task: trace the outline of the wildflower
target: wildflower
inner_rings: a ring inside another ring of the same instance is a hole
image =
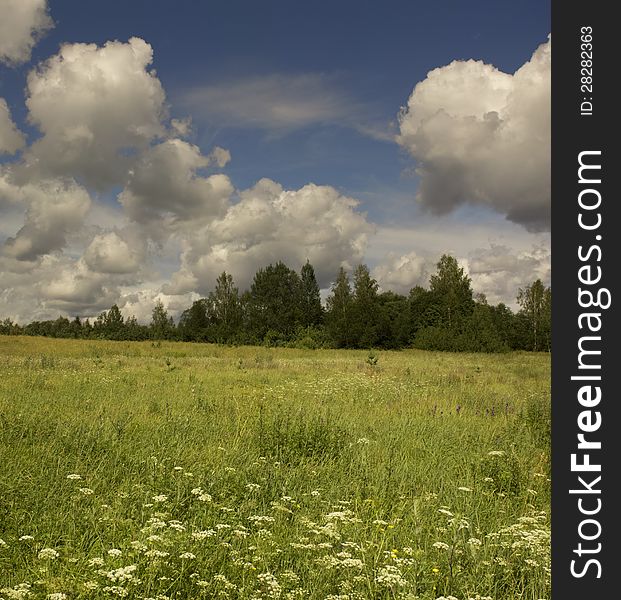
[[[175,466],[173,470],[176,471],[182,471],[184,470],[183,467],[179,466]]]
[[[152,500],[156,503],[160,503],[165,502],[168,500],[168,496],[162,494],[160,495],[156,495],[152,497]]]
[[[438,509],[438,513],[439,512],[447,516],[453,517],[454,516],[453,513],[448,510],[444,509]]]
[[[146,552],[145,551],[145,556],[149,558],[159,559],[160,558],[164,558],[170,555],[169,554],[168,552],[162,551],[155,549],[153,549]]]
[[[311,496],[316,497],[320,496],[320,491],[318,490],[313,490],[310,492]]]
[[[203,540],[209,537],[213,536],[217,533],[212,529],[208,529],[210,530],[205,530],[194,532],[191,534],[193,539],[199,540]]]
[[[30,541],[34,540],[34,537],[30,535],[23,535],[18,538],[19,541]]]
[[[451,547],[449,545],[443,542],[439,541],[433,544],[432,547],[445,550],[447,550]]]
[[[101,557],[97,557],[90,559],[88,562],[88,566],[93,567],[100,567],[104,565],[104,561]]]
[[[193,554],[189,552],[185,552],[180,555],[179,556],[180,559],[185,560],[192,560],[196,558],[197,557]]]
[[[139,551],[143,552],[147,550],[149,548],[145,544],[139,541],[134,541],[130,542],[130,544],[133,548]]]
[[[41,559],[47,559],[51,560],[56,559],[59,557],[59,553],[54,549],[50,548],[43,548],[38,554],[38,558]]]
[[[402,577],[402,573],[397,567],[390,565],[386,565],[379,569],[375,578],[376,583],[381,586],[389,588],[396,587],[402,587],[406,586],[408,582]]]
[[[261,486],[257,484],[253,483],[249,483],[245,485],[245,488],[252,492],[260,490]]]
[[[5,594],[9,600],[23,600],[31,595],[31,590],[30,592],[31,585],[27,583],[22,583],[17,585],[12,588],[4,588],[0,589],[0,593]]]
[[[365,566],[363,561],[359,559],[351,558],[346,558],[341,561],[341,566],[345,568],[356,569],[362,570]]]
[[[279,598],[281,594],[282,589],[275,576],[269,572],[258,574],[257,578],[260,583],[265,587],[269,598]]]
[[[261,523],[271,523],[275,522],[275,518],[271,516],[259,515],[253,515],[248,517],[248,520],[256,524]]]
[[[126,589],[119,586],[107,586],[103,588],[103,591],[119,597],[125,597],[130,593]]]
[[[92,489],[84,487],[85,488],[79,488],[79,492],[83,494],[84,495],[91,495],[95,492]]]
[[[472,489],[467,487],[463,487],[464,486],[456,488],[460,491],[468,492],[472,492]]]
[[[98,589],[99,585],[97,582],[93,581],[88,581],[84,583],[84,586],[87,590],[92,591]]]
[[[174,520],[168,522],[168,524],[170,528],[176,531],[181,532],[185,531],[185,527],[181,522]]]
[[[489,452],[488,451],[488,456],[501,456],[505,455],[505,452],[503,451],[494,450]]]
[[[134,578],[133,573],[136,571],[137,567],[136,565],[129,565],[127,566],[112,570],[108,572],[104,572],[105,577],[106,577],[111,581],[115,583],[120,582],[132,581]]]
[[[66,478],[70,480],[81,480],[82,478],[82,476],[78,474],[72,473],[73,474],[68,474]]]
[[[45,597],[49,600],[66,600],[67,597],[65,593],[59,592],[54,592],[56,593],[50,593]]]
[[[114,548],[107,551],[107,554],[112,557],[119,557],[122,555],[122,551],[119,549]]]
[[[366,445],[370,443],[370,440],[364,437],[362,437],[357,439],[357,444]]]

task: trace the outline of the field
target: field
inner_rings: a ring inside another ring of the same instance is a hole
[[[173,343],[81,341],[0,336],[0,598],[102,598],[189,599],[208,598],[352,600],[377,599],[537,600],[550,598],[549,355],[529,353],[493,355],[434,353],[419,351],[386,352],[278,349]]]

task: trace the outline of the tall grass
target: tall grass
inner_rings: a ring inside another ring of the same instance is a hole
[[[0,598],[184,598],[437,599],[535,600],[549,597],[549,357],[543,354],[461,355],[412,351],[376,353],[374,362],[365,351],[236,348],[175,343],[103,342],[0,337]]]

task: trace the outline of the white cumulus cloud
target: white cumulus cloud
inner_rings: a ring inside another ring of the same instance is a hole
[[[437,214],[446,214],[465,202],[492,208],[531,231],[546,231],[550,225],[550,86],[551,41],[537,48],[530,60],[512,75],[502,72],[493,66],[479,61],[457,61],[430,72],[425,80],[417,84],[399,118],[400,130],[397,140],[417,161],[416,171],[420,178],[417,198],[424,207]]]
[[[240,193],[240,201],[229,208],[224,216],[215,220],[188,238],[186,248],[182,255],[182,268],[174,276],[170,285],[163,288],[166,294],[179,294],[191,291],[205,292],[213,287],[216,277],[224,270],[232,274],[237,284],[243,289],[249,285],[257,269],[280,260],[298,270],[308,258],[313,265],[320,285],[327,286],[341,265],[351,268],[362,261],[368,238],[375,229],[364,214],[357,211],[358,201],[340,194],[334,187],[309,184],[297,190],[285,190],[280,184],[268,179],[262,179],[253,187]]]
[[[223,159],[230,156],[227,151],[217,148],[218,155],[213,157],[202,155],[198,147],[178,139],[170,139],[154,146],[144,152],[130,172],[127,185],[119,196],[119,200],[129,217],[136,222],[152,226],[152,235],[159,238],[162,232],[183,222],[191,222],[193,227],[224,213],[229,198],[233,191],[233,187],[228,177],[222,174],[216,174],[206,177],[197,174],[197,170],[207,167],[213,162],[221,163]]]
[[[153,55],[151,46],[141,39],[133,37],[126,43],[112,41],[99,48],[96,44],[64,44],[60,51],[29,73],[27,83],[27,104],[30,122],[38,127],[44,135],[29,148],[25,156],[29,176],[34,172],[46,175],[68,175],[84,179],[86,183],[101,188],[122,182],[134,153],[146,148],[154,139],[166,135],[162,121],[167,115],[164,90],[154,72],[147,70]]]
[[[67,234],[81,225],[91,205],[90,196],[86,190],[71,179],[48,179],[26,184],[22,186],[12,185],[5,176],[0,184],[0,195],[13,204],[21,204],[26,208],[24,224],[14,236],[5,240],[2,250],[3,254],[18,260],[31,261],[51,252],[62,250],[66,243]]]
[[[32,49],[40,37],[54,25],[47,12],[47,0],[0,0],[0,61],[13,66],[26,62],[30,59]]]
[[[25,142],[23,134],[18,129],[12,120],[8,105],[4,99],[0,97],[0,155],[5,154],[13,154],[24,146]]]
[[[91,271],[99,273],[116,274],[122,274],[133,273],[139,269],[144,258],[144,247],[138,247],[130,241],[125,240],[116,230],[94,236],[84,254],[84,261]]]

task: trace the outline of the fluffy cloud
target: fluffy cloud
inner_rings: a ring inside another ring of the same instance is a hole
[[[515,309],[518,289],[531,283],[539,277],[546,285],[550,285],[550,251],[546,245],[533,245],[528,249],[518,250],[503,244],[491,243],[488,247],[477,248],[463,255],[456,255],[459,264],[471,279],[473,292],[484,293],[491,304],[503,302]],[[390,254],[371,271],[383,290],[390,290],[406,295],[412,287],[418,285],[428,288],[430,276],[436,272],[440,254],[435,253],[421,254],[414,251],[403,255]]]
[[[402,294],[407,295],[412,287],[419,285],[424,287],[428,286],[430,276],[436,271],[437,257],[424,256],[413,252],[403,255],[389,254],[385,261],[375,267],[372,271],[372,276],[378,281],[383,291],[390,290]]]
[[[39,286],[41,299],[45,308],[61,310],[73,315],[78,314],[94,315],[103,310],[108,308],[118,300],[119,296],[118,283],[104,274],[91,272],[84,260],[80,259],[76,262],[57,266],[57,273],[53,279],[43,282]]]
[[[10,65],[17,65],[28,61],[31,56],[31,51],[36,42],[53,24],[47,12],[47,0],[1,0],[0,5],[0,61]]]
[[[12,154],[23,147],[25,143],[24,137],[12,121],[8,105],[4,99],[0,97],[0,155],[5,154]]]
[[[220,163],[231,157],[225,149],[217,148],[214,155],[203,156],[198,147],[178,139],[170,139],[152,147],[142,155],[130,173],[127,186],[119,196],[119,200],[132,220],[145,225],[152,225],[152,236],[160,239],[163,232],[189,221],[194,227],[224,213],[229,198],[233,191],[233,187],[228,177],[222,174],[217,174],[206,177],[197,176],[197,170],[207,167],[213,163]]]
[[[479,248],[470,253],[466,262],[468,273],[472,280],[472,286],[475,291],[485,293],[491,303],[503,302],[515,306],[518,288],[524,287],[539,278],[543,281],[545,285],[550,285],[551,263],[550,250],[544,246],[534,246],[529,250],[517,252],[512,248],[498,244],[493,244],[486,248]]]
[[[166,135],[162,121],[166,115],[165,96],[161,85],[154,72],[146,70],[152,59],[152,47],[141,39],[133,37],[128,43],[108,42],[102,47],[91,44],[64,44],[58,54],[50,58],[29,74],[27,84],[27,104],[30,122],[38,127],[44,135],[26,153],[27,177],[33,177],[33,172],[49,176],[66,175],[81,178],[88,184],[101,188],[122,182],[134,152],[145,149],[153,139]]]
[[[248,286],[257,268],[281,260],[298,270],[308,258],[313,265],[320,285],[328,285],[341,265],[349,268],[362,261],[368,237],[374,229],[363,214],[356,211],[357,201],[342,195],[332,187],[309,184],[297,190],[284,190],[281,185],[268,179],[262,179],[252,188],[241,193],[239,202],[229,208],[223,217],[215,220],[190,238],[182,257],[182,268],[162,291],[168,294],[179,294],[194,290],[203,293],[212,288],[217,276],[224,270],[232,274],[237,284],[243,288]]]
[[[0,196],[11,203],[24,205],[26,209],[24,224],[15,236],[5,240],[2,250],[4,255],[21,261],[32,261],[43,255],[60,250],[65,246],[67,233],[80,226],[91,205],[89,193],[72,179],[50,179],[19,186],[8,183],[6,175],[0,182]]]
[[[418,161],[417,173],[421,179],[416,198],[427,208],[437,214],[445,214],[465,202],[488,206],[532,231],[549,230],[550,220],[550,70],[551,41],[537,48],[530,61],[512,75],[504,73],[492,66],[479,61],[457,61],[430,72],[425,80],[417,84],[399,118],[400,133],[396,140]]]
[[[136,272],[140,267],[145,255],[145,247],[143,243],[126,240],[116,230],[106,233],[96,235],[87,248],[83,256],[85,263],[92,272],[111,274],[126,274]]]

